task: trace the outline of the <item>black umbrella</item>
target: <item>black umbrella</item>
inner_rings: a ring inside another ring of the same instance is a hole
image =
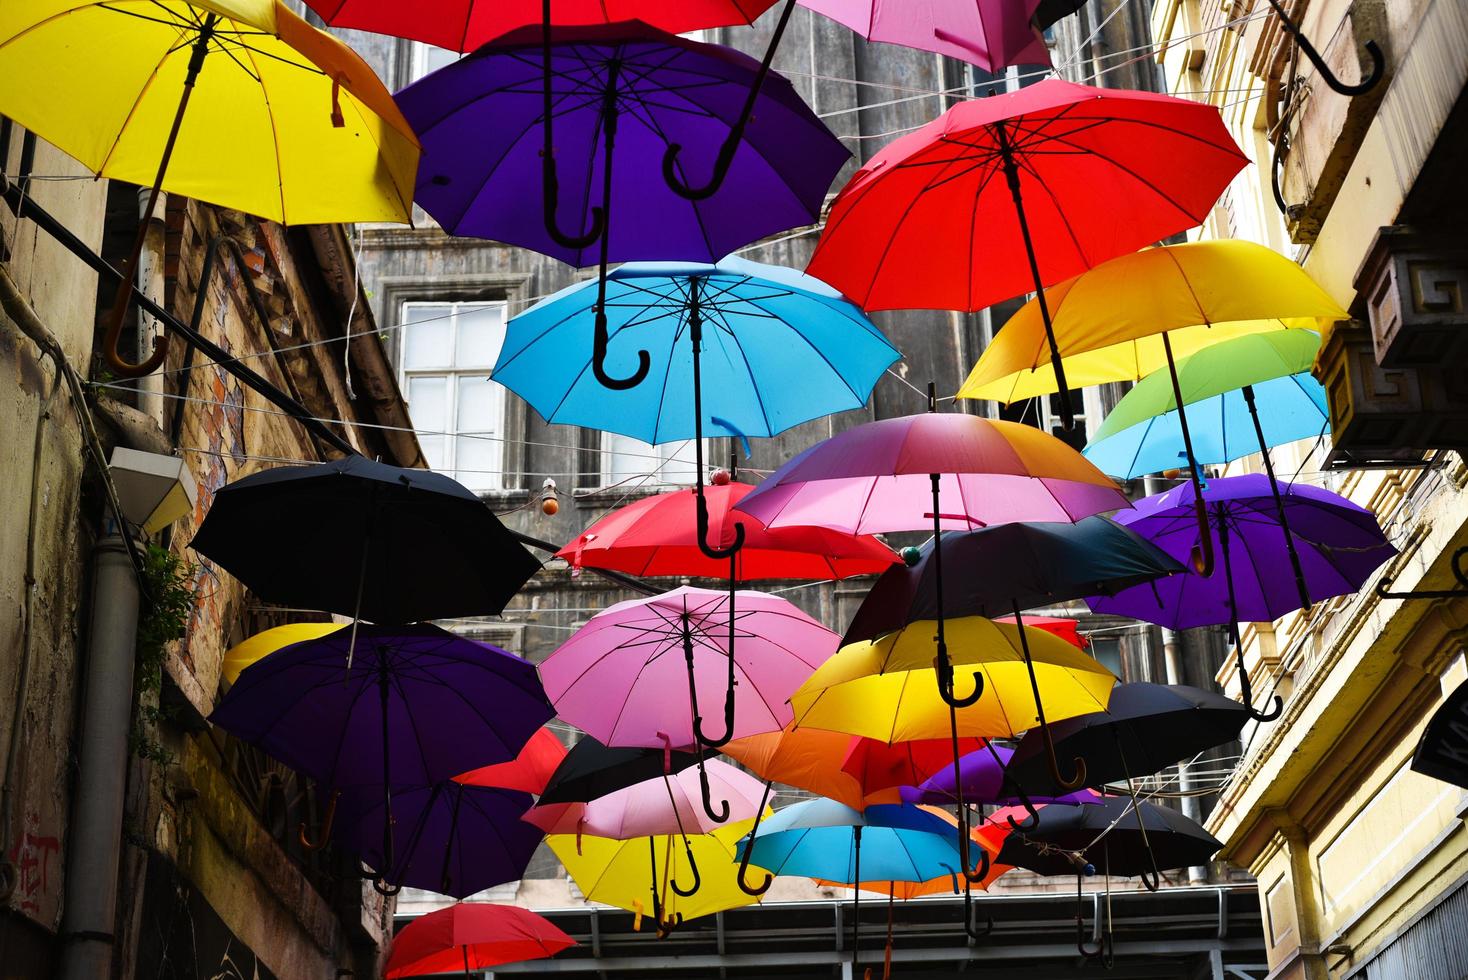
[[[538,800],[539,805],[558,803],[589,802],[623,788],[680,771],[698,764],[699,754],[667,749],[609,747],[590,736],[584,736],[570,750],[551,776]]]
[[[265,601],[316,609],[386,623],[497,614],[542,565],[471,491],[446,476],[425,470],[401,468],[354,456],[323,464],[275,468],[240,479],[221,489],[193,540],[194,550],[222,566]]]
[[[1040,807],[1037,826],[1008,834],[995,862],[1017,866],[1046,876],[1084,872],[1088,865],[1098,874],[1140,877],[1155,884],[1157,872],[1207,863],[1223,844],[1180,811],[1124,797],[1108,797],[1099,805],[1073,806],[1049,805]]]
[[[1189,686],[1130,683],[1115,687],[1106,712],[1077,716],[1052,724],[1050,730],[1057,753],[1073,753],[1084,761],[1091,786],[1149,775],[1209,749],[1235,740],[1250,717],[1247,706],[1221,695]],[[1055,789],[1045,764],[1045,745],[1035,730],[1021,740],[1009,764],[1009,772],[1033,793],[1046,794]]]

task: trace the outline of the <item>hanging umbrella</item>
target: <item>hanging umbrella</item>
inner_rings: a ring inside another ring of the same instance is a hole
[[[1023,624],[1030,627],[1041,629],[1059,637],[1079,649],[1084,650],[1090,645],[1088,639],[1079,633],[1079,623],[1072,618],[1028,615],[1023,618]],[[1017,623],[1017,617],[1012,615],[994,618],[997,623]]]
[[[1222,557],[1222,574],[1177,576],[1123,591],[1114,596],[1088,599],[1093,612],[1130,616],[1173,629],[1229,624],[1234,640],[1244,700],[1256,721],[1277,718],[1283,701],[1278,696],[1270,713],[1253,710],[1251,689],[1237,640],[1237,622],[1270,622],[1300,608],[1289,562],[1279,561],[1278,552],[1282,530],[1268,479],[1259,473],[1211,480],[1199,501],[1190,483],[1138,501],[1136,509],[1118,519],[1177,558],[1200,546],[1198,525],[1190,516],[1201,502],[1212,545]],[[1396,554],[1371,512],[1336,494],[1304,484],[1281,483],[1281,495],[1311,603],[1357,591],[1378,567]]]
[[[914,807],[898,805],[875,805],[859,811],[830,800],[817,799],[798,803],[778,811],[739,845],[741,856],[777,875],[798,876],[850,884],[872,879],[918,882],[968,870],[966,847],[962,854],[956,844],[957,828],[930,813]],[[858,974],[860,889],[856,888],[852,928],[853,977]],[[990,851],[979,846],[977,878],[988,876]]]
[[[376,75],[344,43],[313,28],[275,0],[61,0],[43,4],[10,3],[0,23],[0,78],[37,80],[35,84],[11,84],[0,94],[0,112],[65,151],[99,176],[152,187],[108,317],[102,351],[113,374],[131,378],[157,371],[168,351],[162,338],[147,361],[136,365],[121,358],[117,346],[132,291],[129,287],[161,189],[284,223],[408,221],[418,149],[413,133]]]
[[[555,733],[547,726],[535,732],[520,751],[514,760],[482,767],[454,777],[456,782],[468,785],[512,789],[539,795],[544,792],[553,774],[567,755],[567,750]]]
[[[317,639],[344,628],[341,623],[297,623],[271,628],[256,634],[228,649],[225,653],[221,666],[221,677],[232,685],[244,669],[277,650],[301,641]]]
[[[549,778],[539,798],[539,804],[586,802],[663,775],[676,773],[699,763],[699,757],[695,753],[673,750],[667,745],[661,750],[631,747],[608,747],[592,736],[582,736],[566,755]]]
[[[551,835],[546,840],[586,899],[634,912],[639,919],[650,911],[662,936],[684,921],[751,904],[758,899],[741,891],[730,877],[711,875],[694,894],[682,895],[668,888],[671,881],[689,877],[682,865],[687,859],[675,834],[625,841],[589,836]],[[751,820],[727,824],[712,833],[688,836],[696,861],[706,869],[735,863],[737,842],[750,831]]]
[[[1039,0],[938,0],[917,4],[893,4],[875,0],[801,0],[801,5],[840,22],[868,40],[889,43],[932,52],[974,64],[987,72],[1000,73],[1007,67],[1021,64],[1050,65],[1050,53],[1042,36],[1030,22]]]
[[[835,648],[837,636],[784,599],[755,592],[739,592],[739,614],[732,633],[738,644],[731,649],[729,597],[721,592],[685,587],[655,597],[621,602],[599,613],[540,665],[541,676],[559,715],[610,746],[697,746],[702,719],[699,706],[727,692],[726,674],[732,657],[736,672],[732,737],[779,730],[792,719],[786,699]],[[703,802],[712,818],[721,820],[706,789]]]
[[[1048,310],[1029,304],[1014,315],[987,348],[957,394],[961,398],[987,398],[1007,403],[1064,388],[1051,365],[1046,364],[1046,349],[1062,351],[1072,386],[1138,380],[1165,367],[1176,404],[1185,404],[1175,359],[1240,335],[1289,328],[1319,328],[1348,314],[1294,263],[1264,246],[1241,241],[1220,240],[1161,247],[1117,258],[1050,289],[1046,295],[1055,310],[1053,324]],[[1200,492],[1202,476],[1185,410],[1178,417],[1184,453],[1195,493]],[[1214,557],[1203,535],[1204,549],[1194,562],[1203,575],[1210,573]]]
[[[1231,139],[1215,106],[1158,94],[1097,88],[1049,79],[1013,92],[960,103],[923,128],[893,141],[857,172],[835,201],[808,270],[869,310],[915,308],[976,311],[1028,290],[1037,292],[1060,392],[1068,389],[1043,287],[1202,222],[1229,181],[1249,161]],[[1068,396],[1062,394],[1064,425],[1072,427]]]
[[[380,890],[392,892],[406,885],[462,899],[490,887],[521,879],[545,833],[520,819],[533,804],[529,793],[467,785],[449,779],[428,786],[395,789],[388,803],[379,787],[356,787],[342,790],[336,805],[335,838],[351,853],[376,870]]]
[[[543,917],[527,909],[514,906],[476,902],[455,904],[423,915],[412,920],[393,937],[391,949],[384,971],[388,979],[446,973],[462,969],[467,976],[499,965],[552,957],[577,943]]]
[[[1245,335],[1207,347],[1177,362],[1177,371],[1197,464],[1223,464],[1258,451],[1262,455],[1283,530],[1288,528],[1269,451],[1271,447],[1304,438],[1317,438],[1330,431],[1329,409],[1324,388],[1310,373],[1320,344],[1320,336],[1308,330],[1281,330]],[[1107,416],[1083,454],[1105,471],[1127,479],[1188,464],[1180,429],[1183,417],[1166,375],[1157,372],[1140,381]],[[1308,606],[1303,577],[1291,538],[1284,534],[1301,601]]]
[[[224,567],[262,600],[389,623],[497,614],[541,566],[471,491],[449,478],[432,472],[392,466],[353,456],[327,463],[269,469],[234,481],[217,492],[208,514],[190,544],[196,552]]]
[[[870,798],[872,793],[917,784],[936,773],[952,771],[951,745],[946,738],[905,741],[892,743],[866,737],[853,737],[841,769],[858,778]],[[984,746],[986,740],[974,738],[959,739],[961,752],[972,754]],[[897,798],[879,802],[898,802]]]
[[[1089,864],[1101,875],[1140,876],[1155,887],[1159,871],[1206,864],[1223,844],[1178,810],[1143,802],[1137,804],[1129,797],[1107,797],[1099,806],[1048,806],[1040,808],[1038,826],[1022,831],[1008,833],[996,860],[1045,875],[1071,874]]]
[[[1246,706],[1215,693],[1183,685],[1166,685],[1138,682],[1118,685],[1113,691],[1106,712],[1077,716],[1055,724],[1051,730],[1057,752],[1074,753],[1085,761],[1091,785],[1101,785],[1145,776],[1237,739],[1250,714]],[[1045,748],[1032,732],[1020,741],[1008,769],[1024,784],[1043,792],[1050,790],[1042,758]]]
[[[293,768],[337,790],[373,787],[383,798],[383,844],[380,868],[394,868],[392,800],[394,792],[434,785],[480,765],[513,759],[535,730],[555,714],[530,663],[489,645],[464,639],[428,624],[409,626],[364,626],[360,632],[358,655],[348,667],[349,629],[284,648],[245,670],[209,717],[211,722]]]
[[[1059,803],[1069,805],[1079,805],[1099,802],[1099,797],[1087,790],[1065,792],[1057,788],[1053,795],[1028,794],[1022,798],[1013,788],[1023,781],[1010,776],[1009,769],[1014,750],[1001,746],[988,746],[983,749],[967,753],[960,758],[957,775],[963,797],[970,803],[1026,808],[1024,800],[1034,804]],[[900,795],[904,803],[938,805],[951,805],[961,790],[955,783],[954,767],[949,764],[914,786],[904,786]],[[1115,694],[1108,711],[1114,707]],[[1069,722],[1056,724],[1055,729]],[[1098,717],[1089,714],[1081,717]]]

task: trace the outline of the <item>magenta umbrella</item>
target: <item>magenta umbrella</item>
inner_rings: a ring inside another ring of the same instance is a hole
[[[801,5],[840,22],[868,40],[895,44],[936,53],[968,62],[990,72],[999,72],[1009,66],[1021,64],[1050,65],[1050,54],[1041,34],[1031,22],[1040,0],[930,0],[920,3],[902,3],[879,0],[800,0]]]
[[[662,748],[696,746],[700,703],[721,703],[726,695],[728,666],[732,655],[736,676],[732,733],[735,738],[780,730],[794,719],[787,699],[837,648],[840,637],[784,599],[753,591],[737,591],[737,614],[731,631],[728,592],[685,587],[654,597],[621,602],[599,613],[540,665],[541,679],[559,716],[607,745]],[[700,765],[703,802],[709,817],[720,823],[728,819],[727,803],[721,815],[712,808],[705,766]]]

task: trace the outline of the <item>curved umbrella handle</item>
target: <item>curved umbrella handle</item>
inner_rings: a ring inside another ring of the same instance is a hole
[[[771,64],[795,5],[794,0],[787,0],[761,64],[751,84],[741,113],[720,147],[709,183],[696,187],[689,186],[678,174],[678,158],[683,146],[672,142],[667,146],[662,163],[663,175],[666,185],[680,196],[691,201],[705,200],[718,192],[727,175],[751,117],[764,80],[769,73]]]
[[[1024,823],[1016,821],[1012,815],[1007,816],[1007,821],[1013,831],[1022,832],[1033,829],[1038,825],[1040,817],[1037,809],[1021,787],[1010,778],[1006,776],[1005,781],[1012,791],[1012,795],[1018,798],[1020,806],[1024,808],[1027,814]]]
[[[954,687],[955,673],[950,665],[946,670],[940,669],[940,695],[945,703],[955,708],[961,708],[973,705],[979,700],[983,693],[985,685],[983,676],[981,671],[975,670],[972,675],[974,682],[974,689],[969,695],[962,697],[956,696]]]
[[[401,891],[402,885],[390,885],[386,883],[386,879],[380,874],[373,876],[372,883],[372,887],[380,894],[386,897],[392,897],[397,895]]]
[[[965,885],[964,892],[964,931],[969,938],[975,941],[981,940],[992,934],[994,927],[994,922],[991,915],[985,914],[986,925],[981,931],[975,924],[975,909],[972,899],[970,886]]]
[[[1290,117],[1287,111],[1278,122],[1279,130],[1272,152],[1270,168],[1271,188],[1277,208],[1281,214],[1288,219],[1290,215],[1291,207],[1285,199],[1283,193],[1279,179],[1279,169],[1284,155],[1289,149],[1289,141],[1285,131]]]
[[[543,147],[541,152],[542,162],[542,188],[543,224],[548,235],[559,245],[568,249],[581,250],[595,244],[606,231],[606,215],[603,207],[593,207],[591,228],[582,234],[568,234],[560,229],[556,217],[559,199],[559,182],[554,156],[553,122],[554,108],[551,90],[551,0],[542,0],[542,117]]]
[[[1156,892],[1160,886],[1160,873],[1155,867],[1155,861],[1154,866],[1151,870],[1144,870],[1138,875],[1147,891],[1152,892]]]
[[[1212,576],[1215,565],[1215,560],[1211,530],[1209,526],[1200,482],[1194,469],[1193,481],[1195,488],[1195,512],[1199,533],[1199,542],[1189,559],[1195,573],[1203,577]]]
[[[741,522],[734,523],[734,540],[728,548],[714,547],[708,543],[707,538],[710,527],[710,518],[701,480],[695,485],[696,505],[696,528],[698,547],[703,554],[712,560],[721,560],[734,557],[742,548],[746,539],[745,525]]]
[[[710,785],[705,767],[700,752],[699,773],[702,805],[708,817],[716,823],[723,823],[728,820],[730,813],[730,805],[728,799],[720,802],[721,809],[717,812],[713,807]]]
[[[613,390],[628,390],[637,386],[647,377],[650,369],[650,356],[647,350],[638,350],[638,366],[630,377],[622,378],[615,378],[606,373],[605,362],[609,340],[607,318],[602,308],[603,303],[599,302],[595,317],[593,345],[592,370],[597,381],[606,388]],[[601,289],[604,297],[605,277],[603,277]]]
[[[308,839],[306,826],[304,821],[299,825],[298,836],[302,846],[311,851],[319,850],[327,844],[334,821],[334,816],[340,791],[334,791],[329,801],[320,831],[318,839],[314,841]]]
[[[1057,785],[1068,791],[1077,789],[1085,784],[1087,773],[1084,759],[1078,756],[1074,759],[1075,775],[1068,779],[1060,773],[1053,737],[1045,717],[1044,709],[1026,633],[1018,603],[1014,601],[1013,606],[1022,652],[1032,689],[1039,725],[1045,745],[1046,761],[1052,777]]]
[[[751,886],[745,882],[756,834],[767,804],[772,784],[772,780],[767,780],[739,865],[736,881],[741,891],[752,897],[759,897],[768,891],[772,884],[774,876],[767,871],[764,882],[756,886]]]
[[[1097,926],[1097,932],[1101,934],[1093,948],[1086,940],[1084,926],[1084,911],[1082,885],[1082,872],[1078,869],[1077,876],[1077,902],[1075,918],[1076,934],[1076,944],[1078,952],[1087,959],[1094,959],[1104,954],[1107,941],[1106,935],[1101,931],[1099,920]]]
[[[686,856],[694,878],[692,886],[686,890],[680,887],[676,880],[670,880],[669,885],[678,896],[689,897],[696,893],[701,886],[701,876],[691,847],[685,837],[684,842]]]
[[[975,884],[981,883],[988,874],[991,866],[990,857],[986,847],[978,846],[979,855],[978,868],[970,871],[971,838],[965,833],[960,837],[960,854],[963,864],[963,875],[967,882]]]
[[[1236,643],[1235,647],[1237,664],[1240,680],[1242,698],[1250,718],[1257,722],[1272,722],[1282,715],[1283,700],[1280,695],[1274,695],[1272,707],[1264,711],[1254,708],[1252,686],[1243,661],[1240,645]]]
[[[1322,79],[1334,92],[1349,97],[1364,94],[1375,88],[1383,77],[1385,64],[1384,57],[1379,45],[1373,40],[1366,41],[1364,47],[1372,62],[1371,70],[1360,82],[1353,84],[1344,83],[1337,78],[1311,43],[1299,28],[1289,17],[1279,0],[1269,0],[1284,29],[1293,36],[1299,49],[1316,69]]]
[[[669,919],[665,920],[659,918],[657,921],[656,934],[656,938],[660,940],[665,939],[683,924],[684,918],[682,912],[675,912]]]

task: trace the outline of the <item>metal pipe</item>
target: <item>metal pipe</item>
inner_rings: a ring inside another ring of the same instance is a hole
[[[167,193],[157,191],[158,202],[154,206],[150,201],[153,191],[140,187],[137,192],[140,221],[147,222],[136,270],[136,287],[139,294],[161,304],[164,298]],[[137,379],[138,408],[155,420],[161,429],[164,423],[163,375],[161,364],[158,369]],[[136,313],[136,347],[133,354],[137,362],[145,362],[157,347],[163,328],[156,318],[140,305]]]
[[[118,867],[121,842],[128,764],[128,736],[132,713],[134,664],[140,593],[125,539],[114,530],[94,546],[94,581],[76,787],[71,809],[65,906],[63,911],[60,980],[103,980],[111,976]]]
[[[1164,627],[1161,632],[1167,683],[1172,685],[1183,684],[1186,676],[1183,669],[1180,638],[1176,632]],[[1185,763],[1179,765],[1179,788],[1183,795],[1182,808],[1185,815],[1201,825],[1203,817],[1200,798],[1194,794],[1196,780]],[[1208,869],[1204,866],[1192,866],[1187,869],[1189,884],[1205,884],[1208,879]]]

